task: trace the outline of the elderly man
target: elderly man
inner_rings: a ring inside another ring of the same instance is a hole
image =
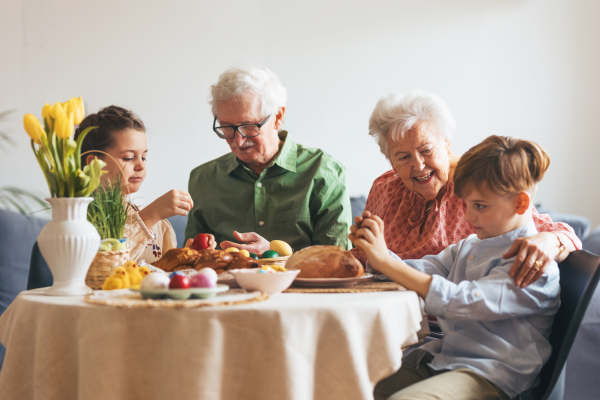
[[[252,67],[230,69],[223,73],[216,84],[211,87],[211,104],[214,117],[213,129],[218,137],[227,141],[232,152],[195,168],[190,174],[189,189],[194,206],[190,212],[186,233],[188,241],[199,233],[211,233],[222,248],[235,247],[259,254],[269,249],[269,241],[277,239],[287,241],[295,251],[311,245],[338,245],[344,248],[349,248],[347,235],[351,221],[351,210],[345,182],[345,169],[342,164],[321,150],[296,144],[287,132],[280,130],[283,123],[287,98],[286,91],[274,73],[267,69]]]

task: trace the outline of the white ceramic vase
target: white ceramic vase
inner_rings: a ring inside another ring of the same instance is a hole
[[[90,197],[76,197],[74,198],[46,198],[52,208],[52,220],[43,228],[38,237],[38,243],[40,251],[51,270],[54,282],[52,286],[45,291],[46,295],[71,296],[86,295],[92,293],[92,289],[85,285],[86,274],[99,248],[100,242],[100,237],[96,229],[87,219],[87,212],[88,206],[94,199]]]

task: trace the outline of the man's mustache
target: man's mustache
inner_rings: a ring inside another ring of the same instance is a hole
[[[233,148],[238,148],[243,149],[255,146],[257,144],[249,140],[247,140],[243,142],[241,146],[239,146],[233,143],[230,146]]]

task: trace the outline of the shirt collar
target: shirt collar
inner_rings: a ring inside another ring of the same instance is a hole
[[[489,245],[492,244],[497,245],[512,244],[516,239],[536,235],[538,231],[533,220],[528,223],[518,228],[499,236],[479,240],[480,242],[485,243]]]
[[[291,172],[296,172],[297,152],[297,144],[292,140],[291,135],[289,135],[287,131],[281,131],[278,133],[280,140],[284,141],[282,148],[275,160],[274,163],[283,168]]]
[[[291,135],[289,135],[287,131],[281,131],[277,133],[279,137],[284,143],[280,151],[272,165],[276,164],[282,168],[292,172],[296,172],[297,152],[297,144],[292,140]],[[225,173],[230,174],[239,167],[243,167],[243,163],[231,152],[226,160]]]
[[[225,174],[229,175],[230,174],[236,169],[241,166],[243,166],[242,162],[231,152],[230,152],[226,160],[225,165]]]

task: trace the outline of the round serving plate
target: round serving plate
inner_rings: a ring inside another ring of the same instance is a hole
[[[240,287],[235,278],[233,275],[227,272],[223,272],[223,273],[218,274],[218,279],[217,284],[220,284],[227,285],[231,288],[240,288]]]
[[[214,297],[218,293],[229,291],[229,286],[221,284],[217,284],[216,288],[200,288],[178,289],[158,289],[154,290],[140,289],[131,289],[129,290],[141,293],[144,299],[156,299],[167,298],[181,300],[187,299],[191,297],[205,299]]]
[[[342,278],[296,278],[291,286],[297,287],[314,288],[330,288],[349,287],[357,284],[362,281],[368,280],[372,278],[372,274],[364,274],[360,277]]]

